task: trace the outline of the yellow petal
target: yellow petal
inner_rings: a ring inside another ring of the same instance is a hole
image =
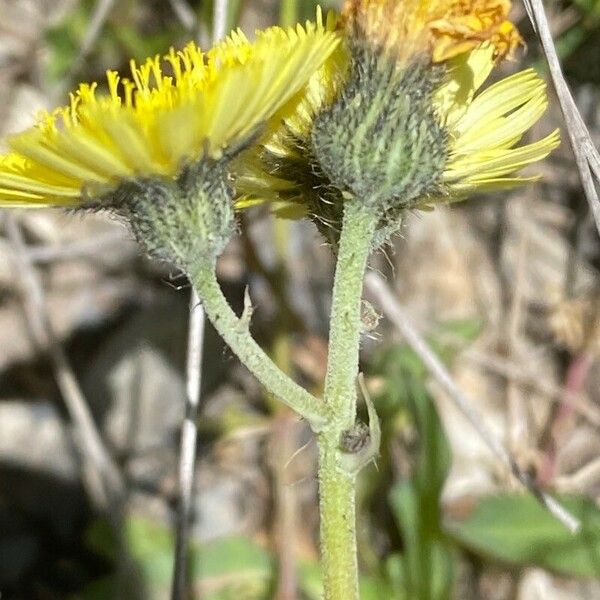
[[[49,203],[73,202],[74,190],[107,191],[125,179],[156,176],[176,177],[184,163],[199,160],[206,150],[216,159],[228,150],[238,150],[298,93],[340,43],[340,36],[318,11],[317,22],[286,30],[276,27],[257,33],[255,42],[251,44],[239,30],[205,55],[192,43],[177,53],[173,49],[164,57],[154,56],[139,64],[131,62],[131,79],[123,78],[113,71],[107,72],[108,95],[99,94],[96,84],[82,84],[71,96],[70,104],[40,118],[37,126],[11,138],[8,142],[13,154],[19,155],[27,164],[20,173],[5,161],[0,162],[0,177],[4,198],[15,197],[38,202],[40,194],[47,194]],[[166,63],[169,73],[162,72]]]

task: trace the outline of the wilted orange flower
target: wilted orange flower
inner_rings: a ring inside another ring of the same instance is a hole
[[[433,62],[441,62],[473,49],[483,42],[490,42],[495,50],[495,58],[511,57],[522,40],[516,28],[507,18],[511,8],[511,0],[347,0],[344,9],[348,24],[373,43],[392,53],[402,62],[419,53],[430,53]]]

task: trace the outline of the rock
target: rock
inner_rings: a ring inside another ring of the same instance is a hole
[[[78,467],[67,429],[55,405],[49,402],[28,403],[16,401],[2,401],[0,405],[0,463],[21,469],[41,472],[64,480],[75,481],[78,476]]]
[[[175,439],[184,415],[185,397],[185,384],[183,374],[186,341],[187,313],[184,302],[141,311],[113,335],[100,349],[89,371],[83,378],[83,385],[89,402],[102,424],[102,430],[109,444],[118,454],[132,458],[159,448],[172,453]]]

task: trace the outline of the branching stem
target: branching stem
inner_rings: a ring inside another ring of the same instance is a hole
[[[248,328],[251,307],[247,304],[245,313],[240,319],[232,311],[217,282],[215,264],[201,264],[189,275],[203,303],[206,314],[225,341],[242,362],[268,390],[305,418],[318,435],[321,532],[321,543],[324,577],[324,596],[326,600],[358,600],[358,570],[356,548],[355,501],[355,485],[359,455],[352,455],[353,449],[342,448],[343,435],[355,429],[359,351],[361,328],[361,302],[365,270],[379,216],[368,210],[356,198],[345,201],[343,226],[340,238],[331,312],[329,352],[324,401],[319,400],[295,383],[274,364],[252,338]]]
[[[321,542],[324,578],[325,600],[349,600],[358,599],[358,570],[356,549],[355,502],[355,487],[356,473],[345,468],[343,458],[348,455],[341,449],[340,444],[343,434],[355,426],[359,351],[361,328],[361,301],[364,276],[378,217],[365,209],[357,199],[349,199],[345,204],[343,227],[341,233],[333,294],[330,327],[329,354],[325,390],[325,401],[328,413],[328,426],[319,436],[319,463]]]
[[[248,329],[248,315],[244,314],[240,320],[232,310],[222,292],[217,280],[215,265],[211,264],[200,264],[191,275],[191,280],[203,303],[206,314],[221,336],[240,360],[270,392],[307,420],[315,432],[322,430],[326,423],[325,409],[323,403],[297,384],[278,368],[254,340]]]

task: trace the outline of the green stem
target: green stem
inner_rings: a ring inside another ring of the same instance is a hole
[[[358,600],[358,569],[356,540],[355,487],[356,476],[341,469],[339,463],[339,433],[331,435],[319,435],[319,483],[320,505],[320,531],[324,594],[325,600]]]
[[[325,387],[325,401],[329,418],[329,425],[319,436],[319,470],[320,492],[321,542],[324,576],[325,600],[352,600],[358,598],[358,571],[356,545],[355,506],[355,485],[356,475],[343,468],[343,453],[340,444],[342,433],[354,427],[356,412],[356,394],[361,326],[361,300],[365,270],[378,218],[365,209],[357,199],[346,200],[344,211],[344,220],[340,239],[331,313],[328,366]]]
[[[361,311],[363,283],[366,266],[379,216],[366,211],[358,200],[352,199],[345,202],[343,225],[340,237],[337,264],[334,284],[330,322],[328,364],[325,385],[325,400],[331,421],[342,424],[347,430],[354,425],[356,410],[356,391],[358,368],[360,337],[362,328]]]
[[[249,316],[238,318],[229,305],[218,283],[214,264],[201,264],[190,274],[191,280],[201,299],[207,316],[217,331],[244,365],[255,375],[265,388],[307,420],[315,431],[320,431],[326,423],[326,418],[323,403],[297,384],[278,368],[254,340],[249,331]]]

